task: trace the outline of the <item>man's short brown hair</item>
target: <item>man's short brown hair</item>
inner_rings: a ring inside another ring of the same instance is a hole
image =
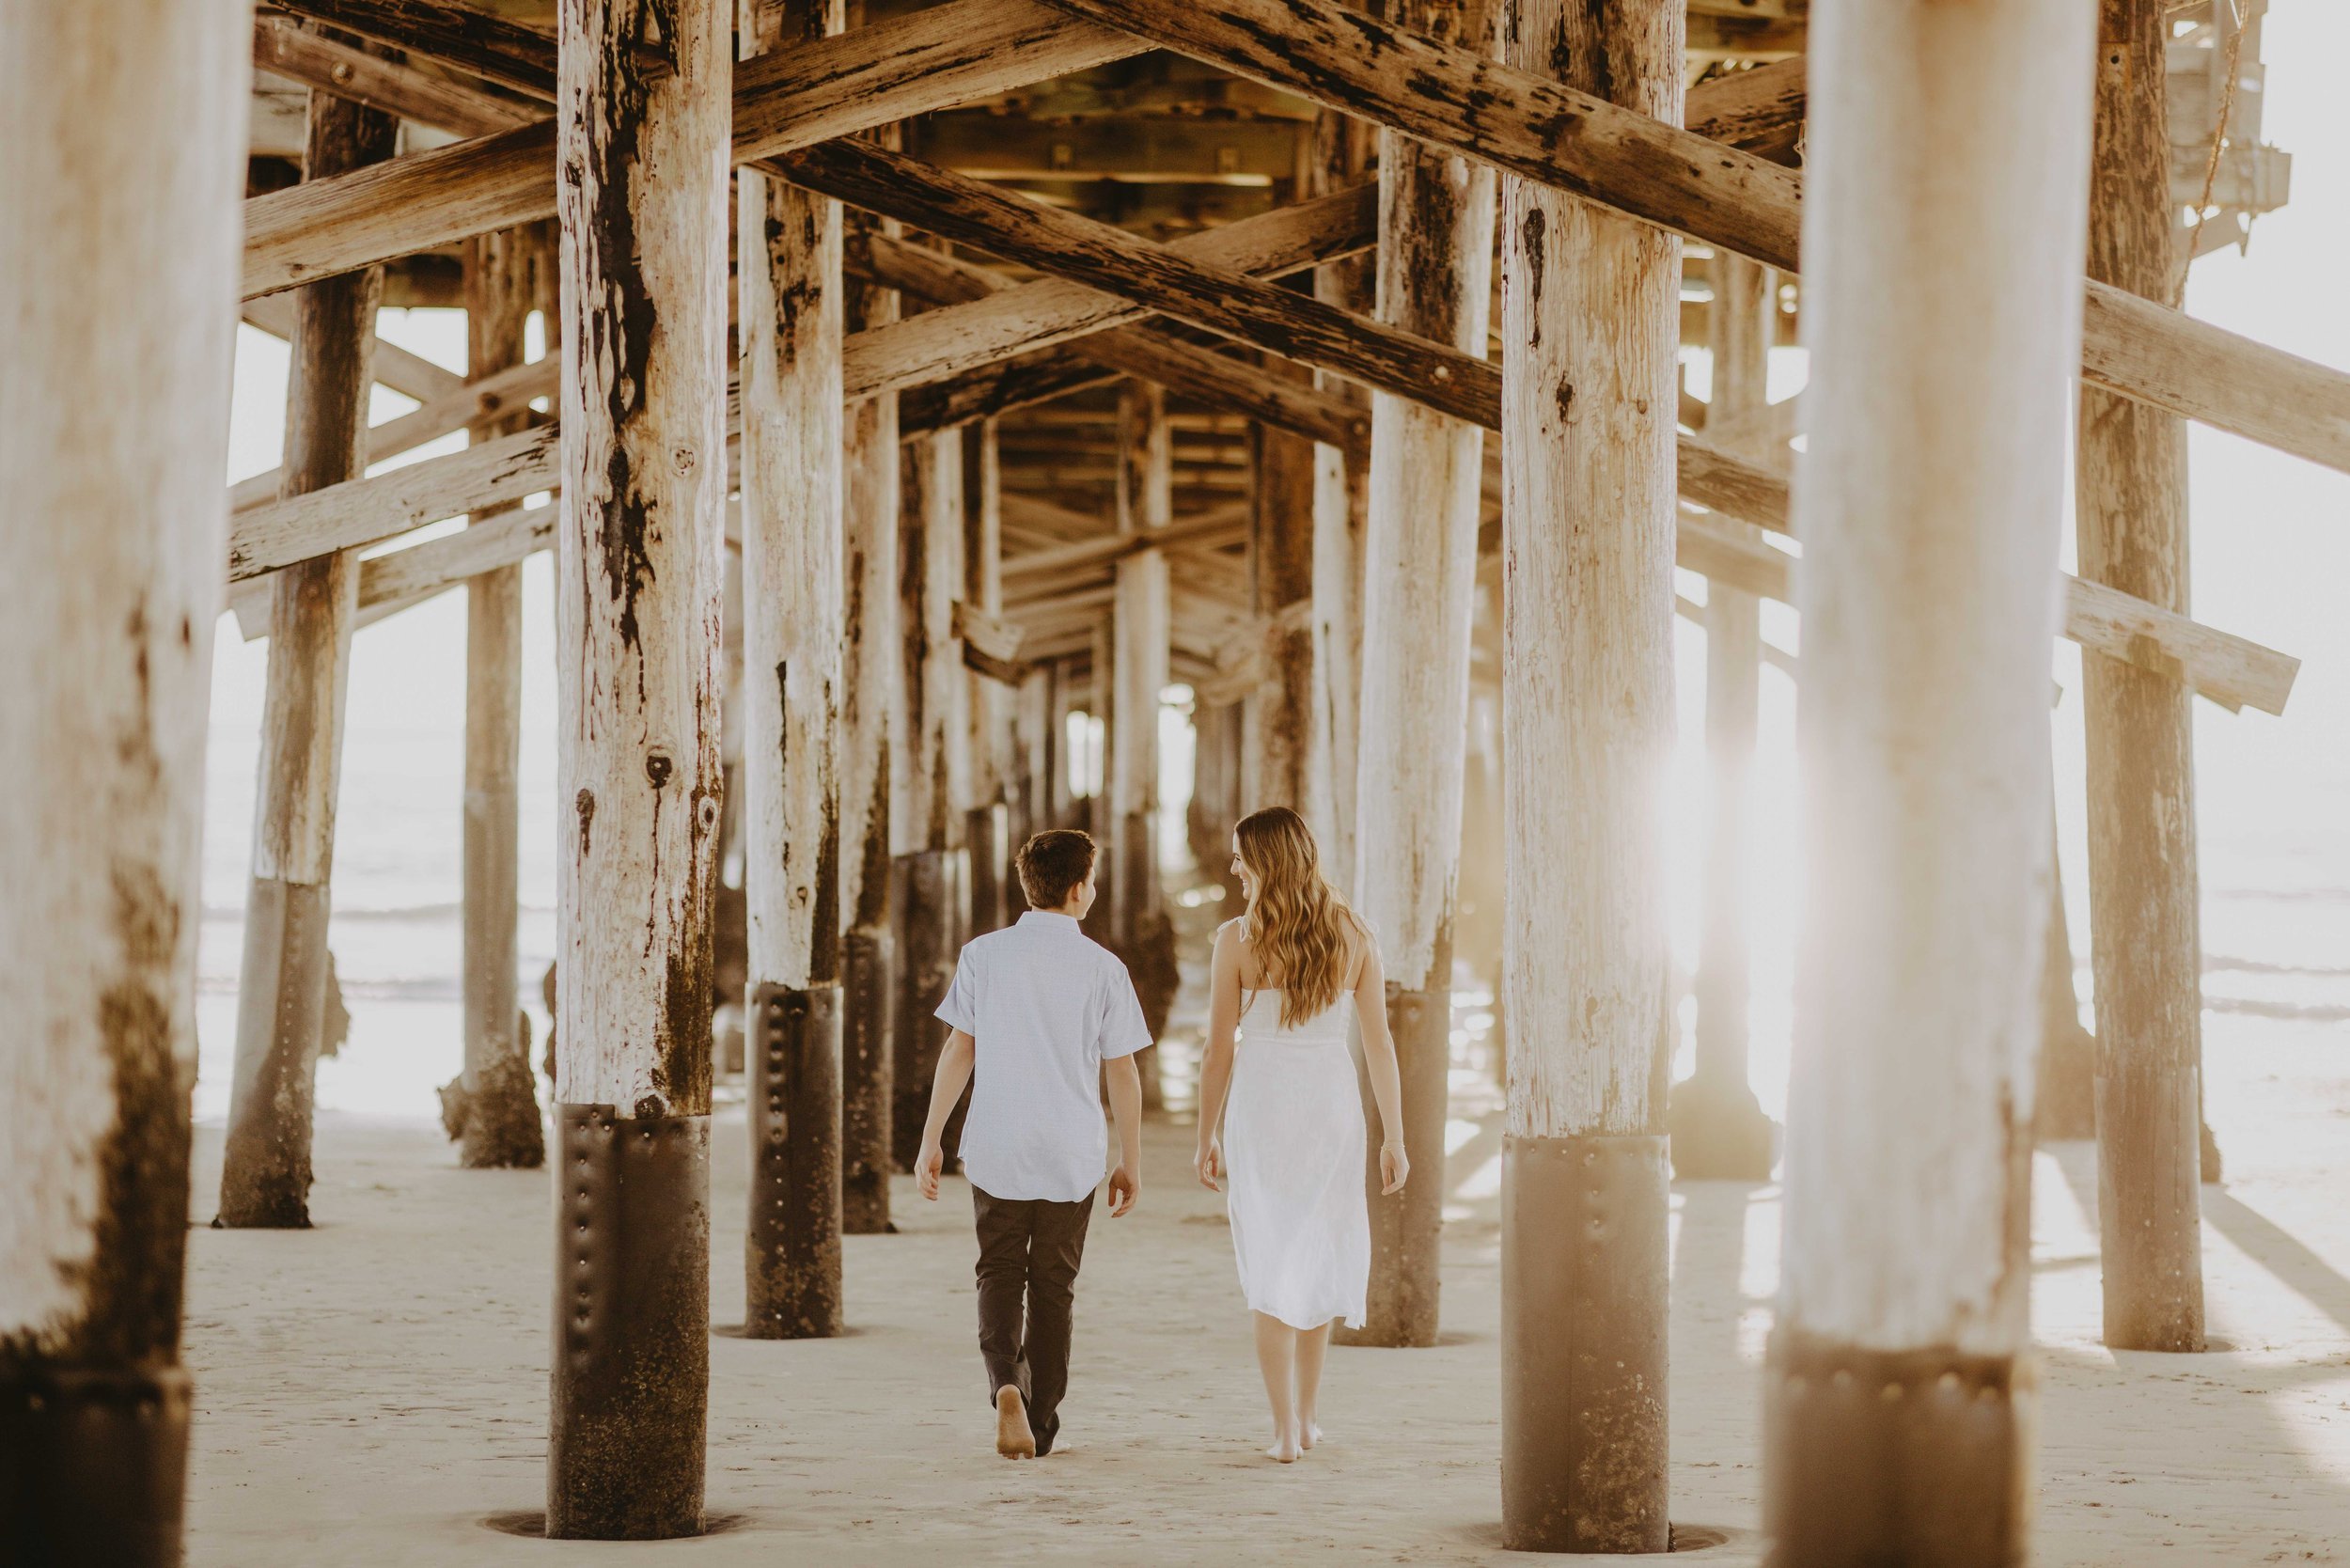
[[[1030,908],[1047,911],[1058,910],[1088,876],[1095,860],[1096,845],[1087,833],[1074,829],[1050,829],[1032,836],[1019,851],[1014,863],[1022,888]]]

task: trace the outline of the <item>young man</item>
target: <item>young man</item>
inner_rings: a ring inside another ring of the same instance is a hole
[[[1013,1460],[1049,1453],[1058,1428],[1058,1408],[1066,1387],[1075,1277],[1106,1152],[1100,1087],[1106,1063],[1109,1104],[1119,1131],[1120,1157],[1108,1179],[1112,1217],[1129,1213],[1138,1194],[1140,1081],[1133,1055],[1152,1041],[1125,966],[1078,929],[1095,898],[1095,844],[1083,831],[1056,829],[1029,839],[1015,862],[1029,909],[1014,926],[980,936],[964,949],[950,991],[935,1013],[953,1029],[939,1061],[916,1174],[924,1199],[936,1200],[943,1163],[942,1132],[964,1088],[976,1078],[959,1152],[973,1191],[979,1252],[977,1272],[980,1348],[997,1417],[997,1451]]]

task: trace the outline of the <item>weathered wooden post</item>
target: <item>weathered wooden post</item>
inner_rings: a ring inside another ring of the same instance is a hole
[[[1448,1099],[1452,932],[1462,807],[1472,600],[1482,469],[1480,429],[1386,392],[1373,396],[1364,571],[1355,902],[1380,935],[1387,978],[1387,1017],[1402,1066],[1404,1134],[1423,1174],[1394,1197],[1379,1194],[1374,1153],[1370,1184],[1374,1261],[1365,1326],[1339,1335],[1344,1343],[1432,1346],[1437,1338],[1442,1190],[1439,1169]],[[1386,130],[1380,133],[1379,321],[1481,357],[1487,350],[1496,178],[1490,169]],[[1457,6],[1413,0],[1389,16],[1491,55],[1500,13],[1480,0]]]
[[[841,214],[838,204],[744,169],[737,177],[744,669],[743,791],[749,966],[745,1053],[752,1168],[745,1250],[745,1334],[755,1338],[826,1338],[841,1330],[841,1040],[839,831],[835,724],[841,698],[842,560]],[[742,58],[803,46],[844,27],[842,0],[741,0],[736,23]]]
[[[1162,549],[1137,549],[1116,561],[1112,616],[1110,767],[1107,778],[1111,907],[1105,924],[1108,943],[1130,957],[1159,898],[1155,847],[1159,758],[1158,717],[1161,693],[1167,681],[1171,609],[1168,564]],[[1121,387],[1118,408],[1117,530],[1124,536],[1148,536],[1172,520],[1172,447],[1162,388],[1131,380]]]
[[[517,563],[477,575],[467,585],[462,990],[464,1062],[459,1088],[461,1160],[469,1168],[540,1167],[545,1157],[535,1072],[520,1028],[517,962],[519,812],[517,779],[521,732],[522,623],[521,566]],[[474,379],[524,363],[525,328],[540,271],[553,266],[532,228],[516,228],[482,235],[467,243],[465,258],[468,374]],[[529,415],[525,407],[477,429],[476,443],[496,439],[525,428]],[[473,515],[476,526],[516,509],[510,502]]]
[[[0,1168],[9,1172],[0,1242],[0,1535],[12,1560],[159,1568],[180,1563],[190,1390],[180,1355],[189,1170],[203,788],[213,628],[221,605],[226,445],[246,145],[251,31],[242,8],[136,0],[118,6],[12,6],[0,20],[0,133],[13,150],[5,181],[11,222],[0,227],[0,276],[8,279],[7,373],[0,376],[0,541],[26,590],[0,625],[11,689],[0,708],[0,754],[16,760],[9,809],[1,815],[0,1002],[11,1031],[0,1062],[12,1105],[0,1130]]]
[[[891,1230],[889,1198],[895,1089],[896,947],[892,917],[891,789],[893,748],[903,734],[898,586],[901,463],[897,392],[889,391],[850,404],[844,415],[842,468],[844,611],[839,722],[840,916],[842,922],[842,1229],[849,1234],[882,1234]],[[844,333],[885,325],[900,317],[898,292],[851,279],[844,288]],[[851,212],[847,223],[894,232],[895,225]]]
[[[932,1014],[952,979],[968,910],[962,803],[967,796],[967,684],[960,643],[953,627],[953,604],[964,580],[963,431],[948,430],[917,436],[901,446],[898,583],[903,744],[893,752],[891,829],[895,848],[893,898],[899,973],[895,1043],[892,1150],[897,1165],[911,1169],[918,1151],[933,1071],[948,1030]]]
[[[1351,896],[1356,870],[1355,827],[1361,673],[1364,543],[1368,525],[1370,463],[1368,443],[1347,448],[1317,444],[1313,455],[1311,598],[1311,729],[1312,779],[1307,817],[1322,847],[1325,870]],[[1377,142],[1376,130],[1360,120],[1326,109],[1316,118],[1308,194],[1323,196],[1361,183]],[[1361,313],[1376,309],[1376,258],[1367,254],[1319,266],[1313,273],[1315,297],[1325,303]],[[1316,372],[1317,387],[1369,415],[1369,395],[1362,386],[1328,372]]]
[[[1251,426],[1252,470],[1248,548],[1253,610],[1265,623],[1266,673],[1261,683],[1245,698],[1249,811],[1280,805],[1306,814],[1315,800],[1315,608],[1317,445],[1302,436],[1261,422]],[[1261,372],[1269,379],[1311,379],[1305,368],[1269,356]]]
[[[2198,856],[2192,785],[2192,696],[2186,684],[2090,651],[2082,654],[2088,771],[2092,968],[2099,1043],[2096,1107],[2106,1342],[2112,1348],[2195,1352],[2204,1347],[2199,1186],[2201,1016]],[[2176,305],[2183,280],[2169,187],[2165,8],[2156,0],[2101,0],[2088,251],[2091,276],[2166,305]],[[2079,407],[2076,509],[2080,575],[2183,613],[2189,607],[2186,446],[2183,421],[2154,407],[2083,385]]]
[[[2078,364],[2093,20],[2090,8],[2017,0],[1825,0],[1812,10],[1809,154],[1803,235],[1810,447],[1795,497],[1803,625],[1804,839],[1814,850],[1804,927],[1788,1120],[1782,1278],[1765,1376],[1766,1529],[1780,1564],[2018,1563],[2029,1556],[2029,1453],[2035,1399],[2027,1336],[2032,1068],[2048,857],[2048,643],[2054,632],[2068,373]]]
[[[1503,222],[1504,760],[1508,819],[1505,991],[1510,1031],[1503,1202],[1503,1528],[1505,1545],[1525,1551],[1653,1552],[1668,1550],[1668,1176],[1663,779],[1674,730],[1672,649],[1679,240],[1559,193],[1511,179]],[[1511,62],[1675,125],[1682,119],[1684,9],[1679,0],[1636,0],[1604,8],[1552,0],[1515,0],[1504,29]]]
[[[1755,810],[1750,785],[1758,719],[1761,648],[1759,599],[1722,581],[1708,581],[1705,608],[1706,746],[1711,795],[1705,853],[1701,949],[1695,985],[1698,1006],[1695,1073],[1669,1091],[1668,1117],[1673,1169],[1681,1177],[1763,1181],[1771,1173],[1771,1128],[1747,1079],[1751,962],[1746,923]],[[1718,248],[1712,260],[1713,369],[1707,426],[1734,423],[1767,407],[1768,353],[1777,320],[1777,274],[1772,269]],[[1760,535],[1750,525],[1730,524],[1741,535]]]
[[[697,1534],[702,1527],[708,1369],[708,1208],[713,860],[722,806],[717,677],[726,463],[727,190],[732,8],[723,0],[562,0],[557,118],[563,316],[562,439],[565,508],[557,556],[558,774],[564,839],[558,874],[556,1309],[546,1533],[557,1537],[644,1539]]]
[[[1007,846],[1012,757],[1012,692],[1001,682],[972,670],[965,671],[969,792],[964,810],[970,873],[968,932],[976,936],[1008,922],[1008,860],[1017,845]],[[1003,608],[1001,483],[996,421],[988,418],[967,429],[963,446],[964,478],[964,578],[960,597],[969,608],[994,619]]]
[[[301,562],[275,573],[273,601],[230,1110],[223,1158],[218,1223],[229,1227],[306,1228],[316,1069],[324,1015],[331,868],[343,711],[359,575],[357,551],[343,551]],[[361,476],[366,465],[374,323],[383,271],[373,267],[311,283],[297,290],[281,495],[302,494]],[[308,180],[331,178],[392,156],[399,124],[393,117],[324,93],[310,94],[305,169]]]

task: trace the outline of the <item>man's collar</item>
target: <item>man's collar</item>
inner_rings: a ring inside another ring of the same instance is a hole
[[[1031,909],[1021,913],[1019,924],[1026,925],[1033,923],[1040,925],[1061,924],[1073,930],[1079,929],[1079,921],[1075,917],[1058,911],[1042,911]]]

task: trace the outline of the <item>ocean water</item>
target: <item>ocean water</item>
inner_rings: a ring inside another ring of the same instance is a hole
[[[2190,437],[2196,614],[2305,661],[2287,715],[2229,714],[2199,702],[2196,721],[2209,1114],[2226,1143],[2236,1117],[2233,1087],[2277,1071],[2350,1075],[2350,627],[2341,586],[2350,582],[2350,478],[2199,427]],[[457,1073],[463,604],[453,593],[356,635],[338,812],[332,939],[352,1020],[351,1042],[319,1071],[321,1106],[370,1117],[432,1118],[435,1086]],[[2350,9],[2317,0],[2276,0],[2266,24],[2266,138],[2294,152],[2293,204],[2259,223],[2248,255],[2220,254],[2197,263],[2187,303],[2194,314],[2328,364],[2350,367],[2350,313],[2340,309],[2341,257],[2350,253],[2350,143],[2332,122],[2331,62],[2350,53]],[[266,644],[244,644],[224,617],[215,662],[199,960],[199,1118],[218,1120],[227,1110]],[[1794,930],[1803,856],[1786,824],[1794,820],[1794,681],[1766,666],[1755,798],[1753,1070],[1758,1095],[1775,1115],[1785,1100]],[[525,567],[525,726],[522,758],[521,994],[536,1016],[540,975],[552,957],[555,840],[554,680],[549,563],[542,556]],[[1677,955],[1684,970],[1695,963],[1703,796],[1701,633],[1679,627],[1681,748],[1667,784],[1676,832],[1669,872]],[[2078,655],[2060,643],[2052,661],[2059,839],[2085,1016],[2090,1014]],[[248,328],[241,333],[231,422],[230,478],[275,465],[282,435],[285,350]],[[452,312],[386,312],[384,336],[456,368],[463,362],[462,321]],[[1765,605],[1764,636],[1791,651],[1799,648],[1793,614]],[[1779,350],[1772,366],[1775,397],[1802,384],[1802,354]],[[411,405],[378,389],[377,420]],[[1705,390],[1705,354],[1689,354],[1693,391]]]

